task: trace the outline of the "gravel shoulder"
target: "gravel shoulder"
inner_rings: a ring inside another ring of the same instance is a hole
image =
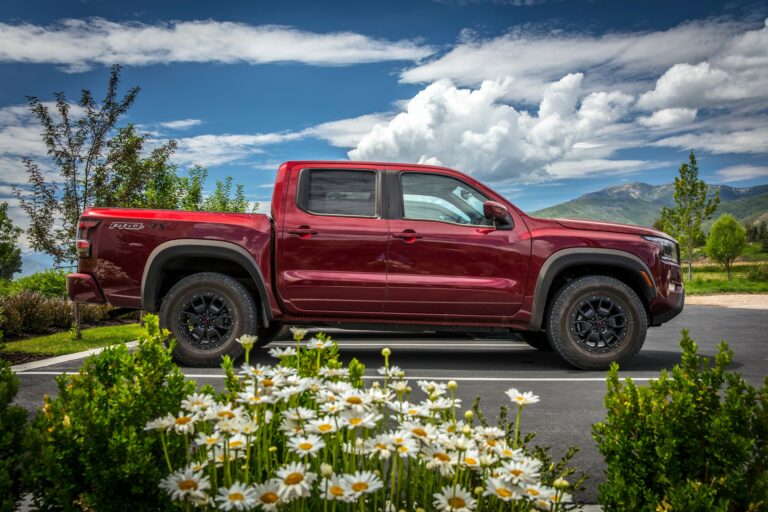
[[[715,306],[729,308],[754,309],[768,309],[768,294],[714,294],[710,295],[687,295],[685,301],[687,305],[694,305]]]

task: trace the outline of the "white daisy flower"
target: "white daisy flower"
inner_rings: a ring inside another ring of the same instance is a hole
[[[531,392],[520,392],[515,388],[511,388],[504,393],[510,398],[511,401],[519,406],[524,406],[537,403],[540,401],[538,396],[535,395]]]
[[[179,415],[174,418],[174,424],[173,428],[177,433],[182,434],[194,434],[195,430],[195,415],[187,414],[180,412]]]
[[[380,459],[388,459],[395,448],[393,443],[391,441],[389,434],[381,434],[376,437],[368,441],[367,451],[372,454],[377,454]]]
[[[352,474],[345,474],[342,478],[351,495],[356,499],[365,494],[370,494],[375,492],[383,487],[383,483],[380,478],[370,471],[357,471]]]
[[[323,498],[326,500],[331,501],[352,502],[354,498],[349,491],[344,481],[339,477],[331,477],[333,478],[323,479],[320,487],[323,493]]]
[[[440,512],[469,512],[473,511],[477,501],[472,497],[470,493],[458,486],[454,487],[449,485],[442,488],[441,492],[433,494],[434,499],[433,504]]]
[[[337,430],[336,420],[329,416],[324,416],[320,418],[312,420],[311,419],[309,423],[311,431],[321,434],[330,434],[336,432]]]
[[[429,417],[429,412],[422,406],[413,404],[407,401],[395,401],[387,405],[390,409],[397,413],[405,416],[414,418],[417,417]]]
[[[407,431],[416,439],[424,443],[428,443],[437,438],[437,429],[432,425],[428,424],[424,424],[417,422],[405,421],[400,424],[400,429]]]
[[[439,446],[429,446],[424,449],[422,457],[428,469],[435,469],[439,471],[442,476],[452,476],[454,473],[454,466],[456,463],[456,455],[449,453]]]
[[[408,380],[396,380],[388,384],[389,389],[390,389],[396,393],[400,394],[408,392]]]
[[[212,448],[220,445],[222,438],[219,432],[214,432],[210,434],[199,433],[195,441],[198,446],[203,446],[208,448]]]
[[[526,483],[533,483],[539,480],[541,463],[533,459],[525,458],[521,460],[513,460],[504,463],[502,469],[502,478],[515,484],[522,485]]]
[[[168,492],[172,499],[180,501],[186,499],[193,500],[207,498],[206,490],[210,488],[210,483],[208,477],[199,472],[194,471],[190,468],[186,468],[173,473],[161,481],[160,487]]]
[[[144,428],[145,431],[167,431],[173,429],[175,425],[175,421],[176,417],[170,413],[165,416],[152,420],[147,423]]]
[[[307,341],[307,348],[311,350],[324,350],[333,347],[333,342],[329,340],[324,340],[314,337]]]
[[[254,366],[244,363],[241,367],[241,372],[239,373],[252,377],[262,377],[271,375],[272,371],[272,367],[267,365],[262,364],[258,364]]]
[[[348,376],[348,369],[344,368],[337,368],[321,367],[319,371],[319,375],[324,378],[328,379],[339,378],[344,378]]]
[[[312,484],[316,478],[315,474],[308,471],[308,466],[302,463],[297,462],[293,462],[284,466],[276,473],[279,478],[278,483],[278,494],[285,502],[293,497],[305,497],[311,495]]]
[[[403,377],[406,373],[399,367],[394,365],[387,367],[381,367],[376,370],[379,374],[388,378],[395,378],[399,379]]]
[[[340,399],[346,409],[360,413],[369,410],[370,406],[370,396],[365,392],[354,388],[343,393],[340,398]]]
[[[522,486],[522,490],[523,494],[533,500],[543,499],[548,501],[548,493],[547,489],[539,484],[534,483],[530,483]]]
[[[241,407],[236,407],[232,404],[222,403],[214,403],[206,412],[206,418],[218,421],[227,420],[233,420],[240,417],[244,412]]]
[[[253,490],[256,497],[257,503],[264,512],[272,512],[277,511],[282,502],[278,495],[278,481],[274,479],[254,486]]]
[[[287,442],[288,446],[293,452],[302,457],[308,455],[313,455],[326,446],[324,442],[319,436],[312,434],[308,434],[310,435],[294,437]]]
[[[303,339],[306,335],[307,333],[307,329],[298,327],[291,327],[290,330],[294,339],[294,340],[299,341]]]
[[[519,458],[522,453],[522,449],[519,448],[515,449],[512,448],[507,445],[506,441],[497,444],[494,448],[494,452],[502,459],[506,460],[513,459],[515,460]]]
[[[432,396],[437,397],[447,394],[447,384],[443,382],[429,381],[424,380],[420,380],[416,383],[426,395],[432,397]]]
[[[376,427],[378,421],[382,419],[382,415],[373,413],[364,414],[356,413],[352,411],[345,411],[341,417],[341,424],[345,426],[350,430],[358,428],[372,429]]]
[[[502,479],[490,477],[486,479],[484,495],[487,496],[494,496],[502,501],[507,502],[520,499],[522,496],[519,488],[508,486]]]
[[[253,348],[258,339],[258,337],[254,335],[250,335],[246,334],[241,336],[240,338],[236,338],[236,342],[243,346],[244,349],[249,350]]]
[[[236,400],[237,402],[251,406],[257,406],[257,405],[273,403],[275,399],[272,395],[262,394],[254,387],[250,387],[245,391],[238,393]]]
[[[181,403],[181,407],[186,411],[196,413],[204,411],[213,405],[214,405],[215,401],[211,395],[203,393],[193,393],[185,398]]]
[[[296,407],[282,412],[284,418],[288,419],[292,421],[301,422],[305,422],[314,419],[316,415],[315,411],[304,407]]]
[[[245,450],[247,446],[248,442],[246,437],[241,434],[237,434],[227,439],[227,446],[229,450],[233,452]]]
[[[256,503],[256,496],[253,488],[247,486],[239,481],[228,487],[223,487],[219,489],[219,494],[216,498],[219,508],[226,511],[235,510],[247,510],[253,508]]]
[[[398,454],[401,458],[414,457],[418,454],[418,444],[411,434],[407,431],[399,430],[391,435],[390,440],[394,447],[394,452]]]
[[[296,349],[292,347],[282,348],[274,347],[269,350],[269,355],[276,358],[281,359],[294,356],[297,354]]]
[[[463,466],[474,469],[479,470],[481,467],[481,458],[477,450],[469,450],[462,454],[459,461]]]

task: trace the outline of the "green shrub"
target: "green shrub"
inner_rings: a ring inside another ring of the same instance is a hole
[[[4,289],[7,294],[16,293],[22,290],[26,290],[38,292],[47,297],[63,297],[67,295],[66,286],[66,278],[67,272],[63,270],[53,269],[48,270],[24,276],[7,283]]]
[[[599,486],[599,500],[606,511],[755,511],[768,509],[768,378],[761,390],[755,390],[739,374],[725,371],[734,356],[725,343],[720,344],[712,367],[709,358],[698,356],[695,342],[682,330],[682,360],[669,374],[665,371],[646,387],[639,387],[629,379],[623,383],[619,380],[618,367],[614,364],[609,373],[605,401],[607,413],[605,421],[594,425],[593,434],[607,465],[605,482]]]
[[[0,511],[7,512],[16,510],[16,504],[21,494],[21,464],[23,453],[23,437],[26,420],[26,411],[22,408],[12,404],[17,393],[19,384],[17,378],[7,363],[0,361]]]
[[[752,265],[747,268],[745,275],[746,278],[751,281],[768,281],[768,263],[759,263],[761,264]]]
[[[36,291],[24,290],[5,296],[0,296],[0,307],[4,312],[4,317],[0,319],[0,330],[4,331],[6,335],[15,336],[21,334],[35,334],[48,332],[51,328],[69,328],[73,322],[73,309],[72,304],[66,297],[48,297]],[[108,318],[111,307],[105,305],[91,304],[84,304],[80,306],[82,324],[95,324]]]
[[[112,347],[95,356],[88,358],[78,374],[73,376],[63,375],[57,379],[58,397],[54,399],[46,398],[29,431],[27,447],[30,452],[30,462],[25,469],[29,491],[36,505],[46,509],[116,511],[137,510],[162,510],[170,508],[170,502],[156,484],[167,472],[161,439],[152,433],[145,432],[144,426],[150,419],[178,410],[182,399],[195,389],[195,384],[186,380],[178,367],[173,364],[170,352],[162,343],[169,332],[159,330],[157,317],[149,314],[146,318],[148,335],[133,353],[123,346]],[[166,447],[172,456],[183,456],[184,444],[178,439],[172,439]]]

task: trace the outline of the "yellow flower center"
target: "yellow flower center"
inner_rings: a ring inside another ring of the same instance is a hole
[[[407,412],[407,414],[411,415],[415,415],[419,412],[418,411],[417,409],[408,409]]]
[[[362,419],[358,417],[356,417],[349,419],[350,426],[351,425],[356,426],[362,423]]]
[[[387,448],[387,446],[385,444],[381,443],[376,443],[375,447],[378,449],[382,450],[386,450]]]
[[[400,446],[397,448],[399,452],[404,453],[410,452],[408,447],[403,445],[404,446]]]
[[[512,492],[508,489],[504,487],[496,488],[496,492],[500,497],[504,498],[508,498],[512,496]]]
[[[232,419],[236,416],[235,415],[232,411],[228,410],[222,410],[217,413],[218,418]]]
[[[312,449],[313,445],[312,443],[308,442],[303,442],[305,443],[301,443],[297,446],[302,450],[307,451]]]
[[[329,490],[330,494],[334,495],[332,496],[340,497],[344,495],[344,489],[338,486],[332,486]]]
[[[212,444],[216,444],[218,442],[218,438],[216,437],[207,437],[206,439],[206,443],[210,445]]]
[[[404,439],[400,437],[397,438],[396,437],[394,442],[397,444],[401,444],[404,443]]]
[[[321,432],[327,432],[332,430],[333,428],[334,427],[330,424],[323,424],[319,426],[318,429]]]
[[[434,456],[434,458],[440,460],[438,461],[446,462],[450,461],[450,456],[444,453],[435,453]]]
[[[519,477],[524,472],[520,469],[511,469],[509,472],[516,477]]]
[[[192,479],[182,480],[178,485],[178,488],[183,491],[193,490],[197,490],[198,488],[198,482]]]
[[[501,451],[504,456],[510,457],[514,454],[512,451],[505,449]]]
[[[260,498],[260,502],[268,504],[272,504],[278,501],[278,495],[273,492],[268,492],[266,493],[261,495]]]
[[[477,464],[477,460],[471,457],[466,457],[464,460],[465,463],[469,465],[475,465]]]
[[[266,378],[261,381],[262,386],[266,387],[270,387],[274,384],[272,380]]]
[[[244,443],[240,440],[231,440],[229,443],[229,447],[235,449],[240,448],[242,447]]]
[[[526,493],[527,493],[533,496],[537,496],[541,493],[539,491],[533,488],[527,488],[525,489]]]
[[[231,501],[244,501],[245,499],[244,495],[242,493],[238,492],[231,492],[233,493],[229,493],[228,498]]]
[[[456,496],[453,497],[449,499],[448,498],[448,503],[452,509],[460,509],[465,507],[466,503],[464,499],[460,497]]]
[[[412,433],[420,437],[425,437],[427,436],[427,432],[423,429],[419,427],[415,427],[417,428],[412,429]]]
[[[366,491],[369,487],[369,485],[365,482],[355,482],[351,487],[353,491],[358,492],[362,492]]]
[[[494,447],[497,443],[498,442],[494,439],[488,439],[486,442],[489,446]]]
[[[176,418],[175,423],[178,425],[185,425],[191,422],[192,418],[187,416],[184,416]]]
[[[351,396],[346,399],[346,403],[353,405],[358,405],[362,403],[362,399],[356,396]]]
[[[303,481],[305,479],[304,478],[303,474],[296,472],[292,473],[291,473],[285,477],[284,482],[287,485],[295,485]]]

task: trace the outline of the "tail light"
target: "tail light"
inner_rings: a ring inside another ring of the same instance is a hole
[[[98,225],[100,221],[83,219],[79,221],[78,228],[76,246],[77,253],[79,258],[89,258],[91,255],[91,244],[90,237],[93,229]]]

